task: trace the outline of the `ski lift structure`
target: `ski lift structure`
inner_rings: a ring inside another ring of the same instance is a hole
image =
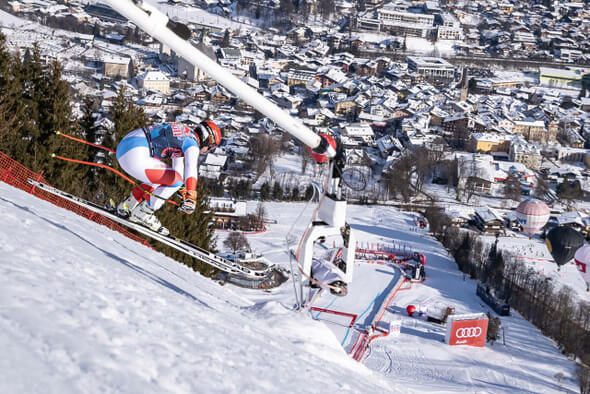
[[[354,232],[346,222],[347,201],[342,197],[342,181],[352,188],[361,188],[366,182],[363,177],[354,172],[344,172],[343,150],[339,149],[335,140],[330,136],[315,133],[300,121],[273,103],[204,54],[188,41],[191,35],[190,29],[184,24],[171,20],[156,7],[142,0],[102,0],[107,4],[158,41],[166,45],[196,67],[206,73],[218,83],[270,119],[279,127],[292,135],[307,146],[318,163],[327,162],[330,169],[319,204],[300,241],[296,256],[301,274],[315,284],[328,289],[334,293],[345,292],[346,288],[334,286],[312,277],[313,244],[318,240],[336,236],[341,237],[344,246],[341,253],[344,264],[334,265],[334,269],[341,270],[347,284],[352,281],[355,255],[355,241]],[[298,308],[303,303],[298,300]]]

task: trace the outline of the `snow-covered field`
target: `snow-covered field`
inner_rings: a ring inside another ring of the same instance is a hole
[[[465,280],[437,241],[414,227],[413,215],[382,207],[350,206],[349,218],[361,242],[391,242],[424,252],[427,257],[427,281],[397,295],[383,320],[402,319],[401,336],[374,340],[362,364],[347,356],[331,324],[313,320],[307,314],[293,311],[293,287],[291,281],[270,292],[240,289],[230,285],[220,286],[168,258],[125,237],[2,183],[0,187],[0,214],[4,220],[0,233],[0,356],[0,392],[286,392],[320,392],[331,391],[365,393],[402,392],[491,392],[496,393],[577,391],[573,363],[562,356],[556,346],[517,314],[503,320],[506,345],[500,341],[484,348],[449,347],[442,342],[442,328],[421,319],[403,316],[406,304],[452,304],[459,313],[487,310],[475,295],[475,282]],[[284,237],[293,225],[293,234],[301,234],[311,211],[307,211],[296,221],[305,204],[266,203],[270,218],[278,220],[267,233],[248,237],[253,247],[271,261],[289,266]],[[340,298],[332,304],[344,310],[361,310],[390,284],[381,266],[359,264],[355,283],[362,296]],[[360,330],[365,322],[362,318],[353,330]],[[559,372],[565,376],[561,383],[554,377]],[[324,294],[321,302],[329,302],[330,295]]]
[[[28,22],[23,20],[23,19],[16,17],[11,14],[4,11],[0,10],[0,27],[8,27],[13,28],[22,26],[28,23],[30,22]]]
[[[147,0],[148,3],[154,5],[172,19],[179,21],[215,26],[223,29],[240,30],[258,30],[258,27],[237,22],[231,20],[211,13],[194,5],[192,1],[187,1],[179,5],[173,4],[160,0]],[[86,3],[106,3],[102,0],[87,0]]]

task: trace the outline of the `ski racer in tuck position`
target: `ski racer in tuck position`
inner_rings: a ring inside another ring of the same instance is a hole
[[[128,174],[142,182],[140,186],[135,187],[128,198],[117,206],[117,214],[164,235],[169,235],[169,230],[162,226],[154,213],[164,205],[165,201],[184,185],[180,193],[184,199],[178,209],[190,215],[195,211],[199,154],[207,153],[219,145],[222,137],[220,130],[216,124],[210,121],[203,121],[193,130],[178,122],[159,124],[135,130],[126,135],[117,146],[116,157],[121,166]],[[162,160],[171,159],[171,166]]]

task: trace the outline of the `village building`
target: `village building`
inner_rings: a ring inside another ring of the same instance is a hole
[[[491,208],[486,206],[475,208],[474,215],[474,221],[476,226],[480,231],[490,233],[498,233],[504,230],[505,226],[505,222],[501,215]]]
[[[524,164],[527,167],[534,170],[538,170],[540,166],[541,156],[540,149],[534,145],[518,141],[511,144],[509,152],[509,156],[510,160],[516,162]]]
[[[406,59],[409,69],[415,71],[428,79],[450,79],[454,78],[455,72],[455,67],[442,58],[432,57],[424,57],[408,56]]]
[[[132,74],[132,59],[127,57],[107,56],[102,57],[103,70],[103,74],[108,77],[113,77],[130,78]]]
[[[246,206],[246,201],[237,201],[232,199],[211,197],[208,203],[209,206],[213,212],[213,223],[216,228],[225,229],[239,229],[239,220],[247,215]]]
[[[492,152],[503,151],[508,152],[511,138],[507,136],[494,133],[475,133],[471,134],[467,144],[467,147],[470,152],[482,152],[487,153]]]
[[[159,71],[147,71],[137,77],[137,83],[139,88],[141,88],[154,91],[158,91],[166,94],[170,94],[170,80],[166,75]]]

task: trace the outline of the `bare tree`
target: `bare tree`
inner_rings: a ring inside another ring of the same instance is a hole
[[[328,19],[333,12],[334,12],[335,6],[334,0],[321,0],[318,5],[319,10],[318,10],[323,19]]]
[[[478,166],[474,156],[471,160],[462,160],[459,165],[460,171],[459,170],[460,177],[457,188],[457,198],[466,197],[466,201],[468,202],[478,190],[478,185],[481,180],[482,172]]]
[[[390,194],[395,197],[399,194],[401,195],[404,202],[409,202],[412,195],[413,195],[411,187],[411,178],[413,170],[413,158],[408,154],[400,156],[393,166],[384,176],[384,185]]]
[[[307,148],[299,144],[299,149],[301,161],[301,171],[302,175],[304,175],[306,171],[308,163],[310,162],[311,156]]]
[[[264,228],[264,222],[267,216],[267,212],[262,202],[259,202],[258,204],[255,212],[256,220],[258,224],[257,226],[260,231]]]
[[[450,192],[451,187],[457,185],[458,175],[458,162],[457,158],[452,160],[448,160],[444,161],[441,167],[443,172],[446,177],[447,183],[447,192]]]
[[[231,232],[228,236],[223,243],[224,246],[232,250],[234,253],[239,250],[245,249],[249,249],[250,247],[249,243],[244,235],[238,232]]]
[[[288,152],[291,145],[291,137],[289,133],[282,133],[281,136],[279,144],[279,148],[281,153],[283,153]]]
[[[545,197],[550,195],[550,187],[546,179],[545,179],[541,176],[536,175],[536,183],[534,189],[534,194],[537,198],[544,199],[545,199]]]
[[[414,169],[414,178],[413,176],[415,190],[418,192],[421,192],[427,177],[431,175],[433,167],[433,160],[432,162],[429,149],[424,147],[420,147],[412,154]]]
[[[253,158],[253,162],[257,164],[254,167],[259,171],[263,168],[270,166],[271,174],[273,170],[272,165],[273,160],[280,152],[280,143],[270,135],[263,134],[259,134],[249,140],[251,145],[250,150]]]
[[[504,185],[504,194],[505,198],[514,200],[515,201],[520,201],[521,191],[521,187],[520,182],[517,176],[509,175]]]

